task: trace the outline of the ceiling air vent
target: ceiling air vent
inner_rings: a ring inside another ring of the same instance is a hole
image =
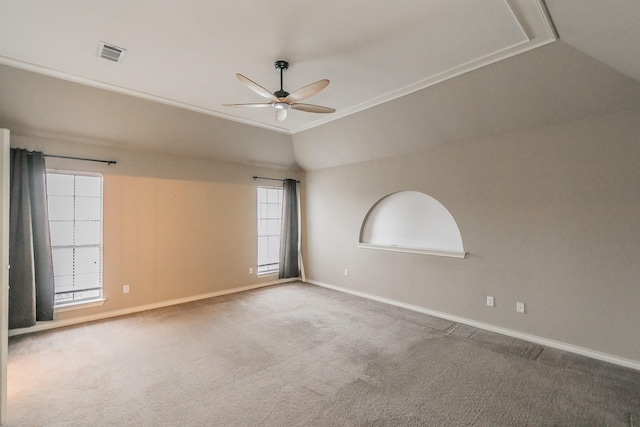
[[[99,46],[98,57],[114,62],[120,62],[126,53],[126,49],[120,48],[100,41]]]

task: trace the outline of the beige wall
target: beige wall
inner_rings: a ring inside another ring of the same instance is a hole
[[[84,316],[252,285],[277,279],[273,276],[259,278],[247,270],[256,265],[256,186],[266,183],[252,180],[253,175],[282,178],[297,176],[286,171],[220,163],[121,150],[112,148],[20,137],[13,137],[12,147],[35,149],[48,153],[117,160],[117,165],[108,166],[103,164],[47,158],[47,167],[55,169],[91,171],[104,173],[104,294],[107,300],[104,306],[56,314],[56,319]],[[130,294],[122,294],[123,284],[130,284]]]
[[[306,172],[306,266],[309,279],[410,304],[640,362],[640,261],[640,143],[640,109],[531,130],[438,147],[416,154]],[[363,218],[374,203],[386,195],[399,190],[417,190],[433,196],[447,207],[459,225],[468,257],[464,260],[431,256],[360,249],[356,247]],[[327,125],[331,134],[340,139],[340,121]],[[516,301],[526,302],[526,315],[515,312]],[[484,304],[486,295],[495,296],[496,306],[491,309]],[[419,131],[409,136],[420,140]],[[349,277],[344,276],[344,268],[349,268]]]

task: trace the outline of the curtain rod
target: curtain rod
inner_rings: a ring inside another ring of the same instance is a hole
[[[104,160],[87,158],[75,157],[71,156],[53,155],[43,154],[44,157],[58,158],[75,160],[84,161],[97,162],[101,163],[105,163],[109,165],[113,164],[117,164],[117,161],[113,160]],[[28,156],[33,154],[33,152],[31,151],[27,151]]]
[[[256,176],[251,177],[255,180],[257,179],[270,180],[283,182],[286,180],[282,179],[279,179],[266,177]],[[298,183],[301,182],[298,180],[294,180]]]
[[[58,158],[65,159],[84,161],[94,162],[105,163],[109,165],[116,164],[117,164],[117,161],[113,160],[105,160],[86,158],[75,157],[71,156],[51,155],[44,154],[44,157]]]

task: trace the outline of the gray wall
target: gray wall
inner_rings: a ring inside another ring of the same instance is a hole
[[[305,260],[308,279],[371,294],[640,362],[640,262],[640,166],[640,110],[630,110],[536,129],[432,148],[419,153],[312,171],[305,173]],[[447,207],[459,225],[468,257],[464,260],[422,255],[366,250],[355,247],[363,218],[374,203],[387,194],[402,190],[419,190],[434,197]],[[526,302],[527,312],[524,316],[515,312],[515,301]],[[495,308],[485,306],[485,295],[495,296]],[[341,122],[334,122],[332,131],[339,139]],[[350,270],[349,278],[343,275],[345,267]]]

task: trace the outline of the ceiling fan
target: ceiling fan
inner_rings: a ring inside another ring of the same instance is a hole
[[[236,74],[236,77],[250,89],[271,101],[267,103],[224,104],[224,106],[233,107],[246,107],[250,108],[273,107],[276,111],[275,118],[278,122],[285,120],[287,116],[287,110],[292,109],[306,112],[317,113],[332,113],[336,111],[335,109],[321,106],[303,103],[298,102],[317,94],[322,90],[331,82],[327,79],[323,79],[303,87],[295,91],[291,94],[283,89],[283,72],[288,69],[289,63],[284,60],[276,60],[275,67],[280,73],[280,89],[272,94],[271,92],[241,74]]]

